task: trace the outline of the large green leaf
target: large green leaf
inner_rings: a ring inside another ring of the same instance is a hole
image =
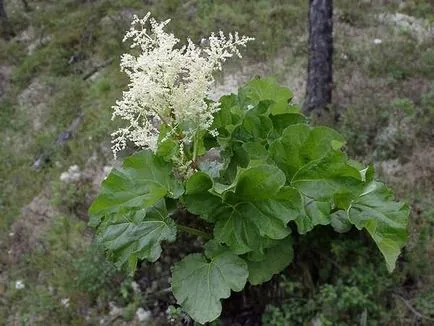
[[[189,255],[174,265],[172,272],[172,290],[177,301],[194,320],[200,323],[205,323],[215,320],[221,313],[222,308],[220,300],[230,296],[231,290],[236,291],[241,291],[244,287],[246,283],[248,275],[247,265],[245,261],[224,247],[216,248],[215,243],[206,246],[206,257],[200,254],[193,254]]]
[[[215,117],[214,126],[219,132],[218,142],[223,150],[224,166],[225,167],[222,171],[222,175],[227,182],[232,182],[238,167],[246,168],[251,160],[264,159],[268,156],[266,153],[269,142],[279,136],[285,125],[304,121],[303,117],[297,110],[289,107],[288,102],[292,96],[291,92],[287,89],[279,86],[273,79],[265,79],[261,80],[252,80],[240,89],[238,96],[233,95],[220,98],[221,105],[221,109]],[[271,118],[274,114],[278,114],[283,117],[279,120],[276,115],[274,121]],[[276,124],[277,129],[273,130]],[[258,153],[254,149],[259,149]],[[277,113],[273,111],[280,111]]]
[[[154,206],[146,209],[124,213],[118,213],[110,217],[105,219],[98,229],[98,239],[109,252],[118,267],[125,267],[130,273],[134,272],[138,260],[146,259],[151,262],[155,261],[160,257],[162,249],[160,245],[162,241],[174,241],[176,238],[176,224],[168,215],[163,199]]]
[[[297,229],[300,234],[304,234],[310,231],[317,225],[326,225],[330,224],[331,203],[327,201],[318,201],[308,197],[302,194],[303,202],[303,213],[299,215],[295,221]]]
[[[285,238],[289,233],[287,226],[288,221],[296,219],[300,215],[301,205],[301,199],[299,194],[294,188],[284,187],[285,181],[284,175],[277,167],[270,165],[259,165],[247,169],[241,172],[236,181],[235,192],[230,190],[222,194],[224,199],[222,207],[214,212],[214,219],[216,223],[214,231],[216,239],[227,244],[236,254],[242,254],[251,251],[262,251],[264,247],[264,238],[277,239]]]
[[[238,125],[246,112],[240,106],[237,95],[233,94],[221,97],[219,101],[220,105],[220,110],[214,114],[213,126],[212,127],[217,129],[220,131],[227,129],[229,130],[233,129],[233,126]]]
[[[272,132],[273,124],[272,120],[268,116],[267,111],[270,105],[270,102],[259,102],[256,106],[251,109],[247,111],[241,123],[238,127],[234,129],[232,136],[233,140],[239,142],[257,142],[262,140],[265,141]]]
[[[152,152],[146,150],[137,153],[129,157],[124,160],[123,168],[113,170],[102,184],[101,192],[92,205],[89,210],[91,219],[90,224],[96,226],[100,223],[102,218],[107,215],[131,209],[140,209],[152,206],[165,196],[176,198],[183,194],[183,189],[173,176],[172,169],[170,164],[155,156]]]
[[[305,116],[300,113],[286,113],[284,114],[274,115],[270,115],[270,119],[272,120],[274,131],[274,138],[278,138],[287,127],[291,125],[298,124],[306,124],[307,120]]]
[[[289,233],[286,224],[295,217],[290,215],[293,211],[292,203],[281,195],[282,198],[277,198],[273,200],[267,200],[258,202],[254,204],[250,202],[237,204],[235,207],[226,207],[218,211],[216,219],[217,220],[214,232],[217,239],[227,244],[236,254],[242,254],[251,251],[263,251],[263,237],[269,237],[273,239],[280,239],[286,237]]]
[[[332,151],[342,146],[344,140],[341,135],[332,129],[325,127],[318,127],[312,128],[304,124],[289,125],[283,132],[282,136],[270,145],[270,153],[276,163],[285,173],[289,181],[300,169],[309,163],[322,158]]]
[[[347,212],[343,210],[339,210],[334,212],[330,215],[331,225],[336,232],[343,233],[348,232],[352,227],[352,225],[348,218]]]
[[[286,238],[278,241],[276,245],[270,248],[265,249],[264,252],[263,258],[260,260],[247,258],[247,261],[249,273],[249,277],[248,279],[251,284],[257,285],[270,280],[274,274],[279,273],[292,262],[294,255],[292,245],[292,240],[290,236]]]
[[[394,201],[391,191],[382,183],[374,181],[367,185],[363,193],[355,200],[351,204],[348,210],[348,219],[359,229],[365,228],[369,233],[385,258],[387,267],[390,272],[394,270],[396,262],[401,250],[407,239],[407,228],[409,211],[408,206],[404,203]]]
[[[222,198],[210,192],[213,186],[213,181],[210,176],[203,172],[197,172],[188,179],[186,183],[186,191],[182,199],[185,206],[190,213],[197,215],[210,222],[214,222],[214,214],[217,209],[221,207],[222,203]]]
[[[300,195],[303,199],[303,214],[299,215],[295,221],[299,232],[303,234],[313,229],[314,226],[330,224],[330,213],[332,208],[347,209],[351,201],[359,195],[363,190],[364,185],[360,171],[348,162],[347,156],[339,150],[343,143],[343,138],[338,132],[326,127],[318,127],[312,128],[304,124],[295,124],[287,127],[279,138],[270,145],[270,156],[285,173],[289,184],[300,192]]]
[[[191,213],[199,215],[206,220],[215,224],[214,233],[217,240],[228,245],[237,255],[252,251],[263,251],[265,238],[276,239],[285,238],[289,233],[288,222],[297,218],[303,211],[300,194],[293,188],[285,186],[286,178],[282,171],[273,165],[259,164],[242,170],[231,185],[214,184],[210,177],[202,172],[198,172],[187,181],[186,192],[182,198],[186,207]]]
[[[239,89],[239,97],[242,104],[256,106],[260,101],[268,100],[273,102],[270,107],[270,113],[275,114],[287,113],[290,111],[288,104],[293,95],[291,91],[288,88],[280,86],[275,79],[269,77],[262,79],[256,79],[249,81],[246,85]]]
[[[312,161],[300,168],[293,177],[291,181],[291,185],[296,188],[305,195],[319,201],[326,201],[336,197],[342,198],[347,195],[352,196],[357,196],[363,189],[363,185],[362,178],[359,171],[355,168],[347,164],[345,155],[342,152],[332,151],[320,159]],[[345,204],[349,200],[339,200],[334,203]],[[348,208],[346,207],[338,207],[341,208]]]
[[[271,198],[279,192],[280,188],[284,186],[286,181],[284,173],[276,167],[271,165],[258,165],[250,168],[242,172],[237,180],[235,191],[236,195],[242,200],[251,201],[262,200]]]

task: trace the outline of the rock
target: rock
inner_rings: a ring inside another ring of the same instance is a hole
[[[37,196],[28,205],[23,208],[21,216],[11,227],[11,231],[14,235],[10,237],[10,247],[11,253],[10,257],[12,262],[18,263],[26,253],[28,253],[37,248],[42,246],[41,235],[46,232],[49,228],[51,220],[58,214],[57,210],[51,205],[51,196],[47,190],[44,190]]]
[[[30,43],[27,47],[27,54],[30,55],[37,49],[45,45],[51,41],[51,37],[50,36],[46,36],[41,38],[40,38]]]
[[[411,33],[421,42],[428,38],[434,37],[434,25],[427,20],[418,18],[399,13],[390,14],[384,13],[377,16],[381,22],[396,26],[400,29],[407,31]]]
[[[32,129],[35,131],[40,131],[44,126],[45,122],[48,117],[48,102],[52,92],[52,88],[36,78],[31,82],[29,86],[18,95],[18,103],[21,110],[25,111],[25,113],[28,117],[32,124]]]
[[[254,75],[265,76],[276,74],[275,67],[279,67],[277,73],[284,75],[285,76],[283,80],[279,80],[283,86],[287,87],[292,91],[294,96],[293,99],[294,103],[298,103],[303,98],[305,91],[306,70],[304,61],[301,61],[288,67],[285,60],[286,60],[289,50],[283,49],[276,57],[262,63],[248,64],[244,64],[241,68],[230,70],[226,69],[222,78],[216,80],[209,94],[209,98],[216,101],[222,96],[232,93],[237,93],[238,88],[251,79]],[[283,74],[283,69],[285,73]]]
[[[6,97],[6,92],[9,90],[11,82],[12,68],[11,66],[4,65],[0,65],[0,101]]]
[[[61,173],[60,178],[61,181],[67,183],[72,183],[76,182],[80,180],[81,176],[80,168],[76,165],[72,165],[74,166],[70,166],[67,172],[65,172]]]
[[[144,309],[145,308],[140,307],[136,312],[137,319],[141,322],[144,323],[149,322],[152,316],[151,312]]]
[[[139,284],[137,282],[133,281],[131,282],[131,286],[133,290],[135,293],[139,293],[141,292],[140,289]]]
[[[109,315],[112,316],[121,316],[123,312],[123,309],[116,306],[113,302],[109,302]]]
[[[11,227],[10,232],[11,233],[9,250],[12,263],[16,263],[20,261],[24,255],[37,248],[42,248],[42,243],[41,238],[42,234],[49,230],[52,219],[57,216],[62,215],[61,208],[53,205],[53,194],[49,185],[47,185],[42,192],[33,199],[30,203],[23,208],[20,218],[15,221]],[[63,173],[60,177],[62,181],[77,184],[79,189],[90,185],[90,190],[80,204],[79,215],[77,212],[77,217],[87,219],[87,209],[95,197],[100,187],[102,180],[106,177],[112,166],[103,166],[105,159],[99,158],[95,153],[87,161],[83,169],[80,169],[76,164],[69,167],[68,171]]]
[[[402,163],[398,159],[382,161],[376,164],[380,174],[384,178],[386,182],[395,185],[396,189],[404,192],[410,189],[414,191],[419,188],[424,189],[432,189],[432,180],[434,180],[434,146],[427,146],[419,145],[413,149],[413,152],[406,163]]]
[[[36,39],[36,34],[37,34],[35,29],[33,26],[29,26],[28,28],[20,32],[15,38],[15,40],[21,43],[28,44],[29,44]]]
[[[115,15],[108,15],[103,17],[100,22],[100,27],[104,30],[110,30],[114,28],[116,29],[117,28],[121,27],[124,29],[129,27],[131,22],[132,22],[134,15],[139,15],[139,12],[137,10],[129,8],[125,8],[118,10]]]

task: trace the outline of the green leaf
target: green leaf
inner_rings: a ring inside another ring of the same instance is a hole
[[[331,225],[336,232],[343,233],[347,232],[352,228],[352,224],[349,220],[346,212],[342,210],[337,211],[330,215]]]
[[[119,169],[114,169],[102,184],[101,192],[91,206],[89,212],[91,218],[90,223],[93,226],[97,226],[105,216],[127,210],[132,209],[140,209],[150,207],[166,196],[173,198],[177,198],[183,194],[183,187],[174,178],[172,172],[172,168],[170,164],[157,157],[151,151],[141,151],[129,157],[124,160],[123,168]]]
[[[168,218],[168,214],[163,199],[156,206],[134,212],[126,213],[119,213],[104,221],[98,229],[98,239],[106,249],[110,252],[115,263],[119,267],[125,267],[129,272],[133,273],[136,267],[137,261],[145,259],[151,262],[157,261],[161,254],[161,242],[166,241],[173,242],[176,238],[176,224],[172,219]]]
[[[325,156],[318,160],[312,161],[300,168],[291,180],[291,185],[298,189],[302,194],[319,201],[326,201],[331,199],[335,196],[344,196],[342,195],[356,196],[363,191],[363,184],[360,173],[357,169],[347,164],[345,155],[343,153],[334,151],[329,153]],[[345,204],[349,200],[340,200],[339,203]],[[338,207],[345,209],[346,207]]]
[[[187,195],[191,194],[195,194],[207,191],[208,190],[213,187],[213,182],[212,180],[206,173],[202,172],[197,172],[194,174],[187,180],[185,190],[185,194]]]
[[[312,128],[303,124],[296,124],[286,128],[280,137],[270,145],[270,156],[285,173],[290,185],[298,190],[303,198],[304,206],[304,213],[295,220],[299,232],[303,234],[313,229],[316,224],[325,225],[330,224],[330,214],[331,208],[347,209],[351,201],[359,195],[363,190],[364,185],[360,171],[348,163],[347,156],[338,149],[343,145],[343,137],[332,129],[325,127]]]
[[[284,113],[286,114],[273,115],[269,116],[272,121],[276,138],[280,136],[281,136],[282,133],[288,126],[298,124],[306,124],[307,120],[305,116],[299,113]]]
[[[263,197],[265,193],[255,198],[262,198],[255,200],[240,199],[235,195],[219,210],[215,212],[215,217],[216,223],[214,231],[216,239],[227,244],[236,254],[242,254],[251,251],[257,251],[262,252],[264,247],[264,238],[277,239],[284,239],[289,233],[287,225],[289,221],[297,218],[300,214],[301,199],[299,194],[295,189],[287,187],[283,187],[276,194],[274,190],[268,194],[271,196],[268,198]],[[252,188],[257,188],[256,184],[251,184]],[[251,192],[243,189],[243,193],[249,193]]]
[[[247,112],[242,122],[238,127],[234,129],[232,136],[233,139],[240,142],[253,142],[267,139],[271,132],[273,127],[273,124],[270,118],[265,114],[269,106],[269,102],[260,102],[259,104]]]
[[[374,179],[375,173],[373,165],[372,164],[365,168],[360,170],[360,173],[363,181],[367,183],[372,182]]]
[[[206,173],[202,172],[197,172],[188,179],[186,183],[186,190],[185,194],[182,198],[184,204],[188,211],[193,214],[198,215],[202,218],[212,223],[214,220],[212,216],[217,209],[221,207],[222,201],[220,197],[213,194],[209,191],[213,186],[213,182],[211,178]]]
[[[274,246],[265,250],[263,259],[260,261],[252,260],[254,261],[249,260],[247,261],[249,273],[249,282],[253,285],[257,285],[270,280],[274,274],[280,273],[284,269],[292,262],[294,255],[292,245],[292,241],[291,237],[288,237],[282,240],[281,240]]]
[[[246,260],[254,262],[259,262],[264,260],[265,258],[265,250],[261,251],[263,252],[253,251],[252,251],[246,254],[245,257]],[[264,237],[266,238],[263,238],[263,247],[264,249],[268,249],[276,246],[283,240],[276,240],[268,238]]]
[[[168,161],[174,157],[179,153],[179,144],[175,141],[172,139],[167,139],[158,146],[157,152],[156,154],[160,157],[161,157]]]
[[[196,173],[187,182],[187,190],[183,198],[186,207],[191,213],[199,215],[206,220],[215,224],[214,233],[217,240],[228,245],[237,255],[252,251],[262,252],[264,245],[264,238],[277,239],[285,238],[289,233],[288,222],[297,218],[302,208],[300,195],[294,188],[284,187],[285,181],[285,176],[277,167],[263,163],[240,171],[232,185],[215,184],[211,188],[212,180],[204,173]]]
[[[298,190],[303,199],[304,212],[298,216],[295,220],[299,233],[303,234],[311,230],[317,225],[325,225],[330,224],[331,208],[347,209],[353,199],[357,197],[363,190],[364,185],[360,171],[348,162],[346,155],[339,150],[344,141],[341,135],[332,129],[325,127],[318,127],[312,128],[304,124],[295,124],[289,126],[283,131],[282,136],[272,143],[269,150],[271,157],[286,175],[289,185]]]
[[[311,162],[322,158],[330,152],[335,150],[338,145],[344,142],[343,137],[335,131],[326,127],[320,127],[312,128],[304,124],[295,124],[288,127],[284,130],[282,136],[271,144],[269,151],[272,157],[277,164],[285,173],[288,180],[291,180],[300,169]]]
[[[249,161],[258,160],[266,161],[268,154],[267,150],[264,145],[259,142],[249,142],[242,144],[242,146],[243,150],[247,153]]]
[[[304,234],[310,231],[317,225],[326,225],[330,224],[330,216],[331,206],[330,202],[326,201],[317,201],[304,195],[301,195],[303,199],[303,205],[304,213],[299,215],[295,221],[297,229],[300,234]]]
[[[279,192],[280,188],[284,186],[286,179],[284,173],[276,167],[271,165],[260,165],[248,169],[242,172],[238,178],[235,190],[236,195],[240,197],[240,199],[250,201],[269,199]]]
[[[408,206],[405,203],[393,201],[393,196],[390,190],[382,183],[374,181],[366,186],[364,192],[356,199],[351,204],[348,210],[348,218],[359,230],[365,228],[369,233],[385,258],[387,267],[390,272],[394,270],[396,262],[401,250],[407,239],[407,228],[409,212]]]
[[[239,89],[239,96],[242,102],[246,103],[246,105],[257,105],[260,101],[269,100],[273,102],[270,108],[270,113],[274,114],[289,113],[289,107],[288,102],[292,99],[293,95],[289,89],[280,86],[275,79],[268,77],[269,78],[257,79],[249,81],[246,85]]]
[[[169,161],[179,153],[179,142],[174,139],[170,134],[172,131],[172,127],[165,124],[161,124],[159,129],[159,133],[158,146],[156,153],[157,156],[163,158],[167,161]]]
[[[221,313],[222,308],[220,300],[230,296],[231,290],[236,291],[241,291],[244,287],[246,283],[248,275],[247,265],[245,261],[228,250],[223,248],[217,249],[215,244],[206,249],[207,258],[200,254],[193,254],[189,255],[174,265],[172,272],[172,291],[177,301],[190,316],[196,321],[200,323],[210,322],[218,318]]]

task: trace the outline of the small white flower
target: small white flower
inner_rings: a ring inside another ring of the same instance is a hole
[[[9,234],[10,237],[13,237],[14,235],[13,231],[12,233],[11,231]]]
[[[383,41],[380,39],[377,38],[373,40],[373,43],[377,45],[380,44],[382,44]]]
[[[70,298],[62,298],[61,300],[61,304],[66,308],[68,308],[70,303]]]
[[[25,285],[23,281],[21,280],[17,280],[15,284],[15,288],[19,290],[24,289]]]

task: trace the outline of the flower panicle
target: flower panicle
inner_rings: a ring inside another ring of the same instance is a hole
[[[218,34],[211,34],[208,39],[202,40],[201,45],[196,45],[191,39],[187,39],[187,44],[183,46],[178,46],[180,41],[172,34],[165,31],[166,26],[170,21],[157,22],[149,13],[142,18],[134,16],[130,29],[126,34],[123,41],[131,40],[131,48],[139,48],[139,55],[123,54],[121,58],[121,70],[127,74],[130,80],[127,90],[123,92],[123,96],[113,107],[112,119],[119,118],[128,122],[128,126],[119,129],[112,134],[112,150],[115,155],[126,147],[129,141],[141,148],[148,148],[155,152],[158,148],[160,127],[163,123],[173,134],[175,129],[179,131],[181,143],[190,143],[197,132],[204,130],[215,136],[218,132],[211,129],[214,115],[219,109],[219,103],[207,101],[214,81],[213,72],[222,69],[222,63],[235,55],[241,58],[240,47],[245,47],[253,38],[230,33],[227,37],[221,30]]]

